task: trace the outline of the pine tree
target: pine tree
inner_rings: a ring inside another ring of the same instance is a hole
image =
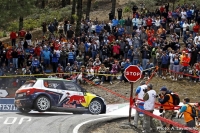
[[[91,5],[91,1],[93,0],[87,0],[87,7],[86,14],[86,18],[87,20],[90,16]]]
[[[82,13],[82,0],[78,0],[77,5],[77,16],[78,18],[76,23],[76,27],[75,34],[76,36],[80,36],[81,32],[81,27]]]

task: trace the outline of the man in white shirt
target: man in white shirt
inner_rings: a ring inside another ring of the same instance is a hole
[[[141,81],[140,84],[141,85],[137,87],[135,95],[135,99],[138,99],[135,103],[138,108],[143,109],[144,102],[140,100],[143,100],[144,92],[145,89],[147,89],[147,84],[146,86],[145,81]],[[136,129],[138,127],[138,123],[139,115],[143,115],[143,113],[136,111],[134,118],[134,124],[133,124]]]
[[[189,27],[189,25],[187,21],[186,20],[183,24],[183,38],[185,36],[187,28]]]
[[[197,32],[196,35],[194,38],[193,42],[197,45],[199,40],[200,40],[200,37]]]
[[[173,71],[174,61],[175,53],[173,49],[169,54],[170,60],[169,72],[171,76],[169,77],[173,79]]]
[[[155,105],[156,97],[156,92],[157,91],[153,90],[153,86],[152,84],[148,84],[147,87],[147,92],[146,90],[143,98],[144,102],[144,110],[149,112],[153,114],[154,109]],[[143,133],[155,133],[157,132],[156,127],[154,124],[152,117],[148,115],[144,114],[144,119],[143,126],[144,130]],[[151,128],[152,130],[149,129]]]

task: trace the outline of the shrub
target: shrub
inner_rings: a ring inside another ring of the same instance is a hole
[[[131,11],[130,6],[129,8],[128,6],[124,8],[124,13],[132,12]]]

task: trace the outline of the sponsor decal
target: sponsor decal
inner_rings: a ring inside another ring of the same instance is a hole
[[[74,95],[68,97],[69,99],[65,104],[64,102],[63,107],[70,108],[76,108],[76,105],[80,105],[82,103],[86,103],[84,96]]]
[[[0,97],[4,98],[4,97],[8,96],[8,92],[6,90],[0,89]]]
[[[14,104],[14,98],[0,98],[0,112],[18,112],[18,111]]]

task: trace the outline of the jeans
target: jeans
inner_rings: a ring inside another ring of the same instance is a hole
[[[18,58],[13,58],[13,66],[16,68],[18,68]]]
[[[107,57],[107,55],[102,55],[101,58],[103,62]]]
[[[106,78],[105,76],[102,76],[102,82],[108,81],[111,82],[112,82],[112,77],[110,76],[107,77],[107,81]]]
[[[138,126],[139,115],[144,113],[140,112],[139,112],[136,110],[134,118],[134,126],[138,127],[136,126]],[[143,108],[144,103],[142,102],[138,103],[137,102],[137,107],[143,110],[144,110],[144,106]]]
[[[149,59],[142,59],[142,66],[144,70],[146,66],[149,61]]]
[[[128,55],[128,53],[124,53],[124,58],[127,59]]]
[[[139,63],[139,59],[133,59],[133,63],[131,64],[136,65]]]
[[[60,62],[64,69],[65,69],[66,65],[66,60],[61,60]]]
[[[126,26],[126,29],[129,34],[130,34],[130,29],[131,27],[130,26]]]
[[[97,53],[96,51],[92,51],[92,58],[95,60]]]

